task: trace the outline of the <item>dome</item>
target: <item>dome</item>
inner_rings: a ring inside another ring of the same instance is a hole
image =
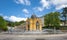
[[[30,17],[32,18],[36,18],[38,17],[34,14]]]

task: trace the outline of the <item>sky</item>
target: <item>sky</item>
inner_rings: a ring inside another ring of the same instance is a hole
[[[14,22],[18,21],[16,22],[18,22],[22,20],[24,20],[25,21],[29,16],[30,18],[32,14],[34,14],[39,17],[40,17],[48,13],[58,11],[58,12],[62,12],[62,9],[66,7],[67,7],[67,0],[0,0],[0,16],[3,16],[4,19],[7,20]]]

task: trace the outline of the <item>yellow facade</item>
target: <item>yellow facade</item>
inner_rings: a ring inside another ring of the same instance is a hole
[[[36,30],[41,31],[42,31],[42,23],[41,19],[40,19],[34,15],[32,15],[30,19],[29,17],[26,21],[26,31],[38,31]]]

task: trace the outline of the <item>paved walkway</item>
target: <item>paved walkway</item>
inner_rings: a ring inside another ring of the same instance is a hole
[[[67,40],[67,33],[63,34],[57,34],[45,35],[10,35],[8,34],[9,35],[5,34],[1,34],[0,36],[0,40]]]

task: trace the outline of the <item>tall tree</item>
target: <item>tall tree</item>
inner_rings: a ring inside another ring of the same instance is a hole
[[[64,27],[66,25],[67,17],[67,7],[63,8],[62,16],[64,19]]]
[[[45,19],[44,22],[46,26],[52,26],[56,27],[60,26],[60,17],[59,19],[60,13],[58,12],[52,12],[50,13],[45,15]]]
[[[0,30],[2,30],[6,31],[7,29],[7,24],[5,20],[4,20],[2,16],[0,16]]]

